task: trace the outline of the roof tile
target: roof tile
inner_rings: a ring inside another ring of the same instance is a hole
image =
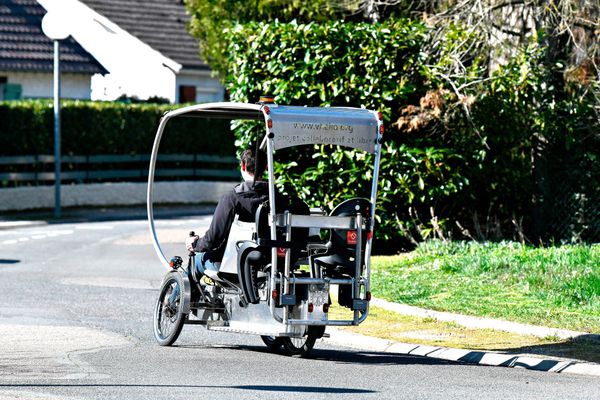
[[[0,70],[28,72],[53,72],[53,42],[44,35],[41,29],[41,21],[46,12],[44,8],[34,0],[0,0]],[[66,72],[91,74],[108,72],[71,37],[61,42],[61,71]]]
[[[210,67],[201,59],[198,42],[188,33],[186,26],[190,19],[182,0],[80,0],[85,4],[117,25],[164,55],[181,64],[185,69],[199,69],[206,70]]]

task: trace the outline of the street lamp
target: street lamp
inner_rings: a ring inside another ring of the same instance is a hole
[[[55,218],[60,218],[61,214],[61,196],[60,192],[61,178],[61,164],[60,131],[60,50],[59,41],[66,39],[69,35],[68,26],[60,14],[56,12],[48,12],[42,20],[42,30],[46,36],[53,40],[54,46],[54,78],[53,82],[54,102],[54,144],[55,178],[55,205],[54,214]]]

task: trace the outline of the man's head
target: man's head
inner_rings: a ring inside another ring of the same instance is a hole
[[[251,180],[256,173],[258,179],[261,175],[266,168],[267,160],[266,154],[259,149],[258,154],[255,154],[255,150],[251,147],[245,150],[242,154],[241,161],[241,166],[242,174],[245,180]]]

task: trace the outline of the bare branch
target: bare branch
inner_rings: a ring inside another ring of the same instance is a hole
[[[487,144],[483,138],[479,130],[475,124],[473,120],[468,106],[466,101],[464,101],[464,96],[462,95],[452,79],[447,76],[432,69],[433,73],[439,76],[448,82],[448,83],[452,88],[454,92],[457,96],[458,100],[462,107],[466,117],[469,123],[483,143],[487,150],[491,150]]]

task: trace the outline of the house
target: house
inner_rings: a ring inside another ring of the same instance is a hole
[[[169,89],[173,92],[166,97],[172,99],[176,102],[199,102],[222,101],[224,97],[224,89],[217,79],[211,77],[211,71],[208,65],[200,58],[198,41],[187,32],[186,25],[190,19],[181,0],[82,0],[82,2],[164,56],[180,65],[180,69],[175,74],[175,85]],[[148,84],[147,80],[144,85]]]
[[[11,25],[13,30],[24,30],[24,26],[40,35],[39,23],[46,12],[58,15],[71,34],[61,47],[62,97],[89,98],[96,100],[113,100],[123,95],[143,99],[151,97],[165,98],[172,102],[196,102],[219,101],[224,98],[224,90],[217,79],[213,78],[207,64],[200,59],[197,43],[186,30],[186,24],[189,19],[182,1],[172,0],[0,0],[0,23]],[[87,80],[87,93],[72,93],[70,80],[66,79],[69,46],[87,56],[96,69],[81,80]],[[16,82],[24,88],[33,77],[29,71],[22,67],[13,72],[24,74],[6,80],[5,87],[11,88]],[[36,59],[51,74],[52,68],[52,43],[45,38],[44,57]],[[46,84],[50,91],[32,93],[22,90],[21,97],[52,97],[50,74]],[[13,51],[30,48],[24,36],[17,35],[12,46]],[[27,17],[15,18],[20,14],[26,13]],[[0,52],[0,59],[4,58],[3,52]]]
[[[34,0],[0,0],[0,100],[9,100],[23,98],[45,98],[52,97],[53,89],[53,42],[45,36],[41,29],[41,22],[46,11]],[[62,52],[61,59],[62,96],[66,98],[89,99],[91,77],[95,74],[107,74],[106,69],[85,50],[71,37],[62,42],[61,48]]]

